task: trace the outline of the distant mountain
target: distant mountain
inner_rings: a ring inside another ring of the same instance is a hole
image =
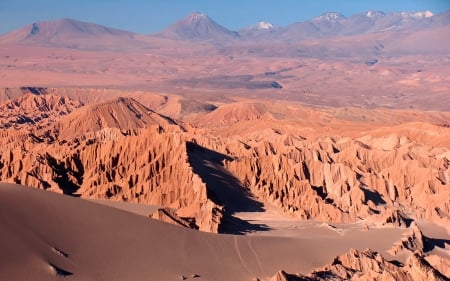
[[[241,38],[251,38],[253,39],[258,38],[272,38],[277,37],[281,29],[281,27],[276,26],[271,23],[262,21],[255,24],[242,29],[238,31]]]
[[[347,36],[385,34],[394,32],[413,32],[430,29],[450,27],[450,11],[435,15],[431,11],[415,12],[402,12],[386,13],[379,11],[368,11],[347,17],[340,13],[334,12],[325,13],[308,21],[297,22],[285,27],[279,27],[263,21],[242,29],[238,32],[232,31],[220,25],[203,13],[196,12],[173,24],[158,34],[152,35],[140,35],[130,32],[70,19],[63,19],[52,21],[36,22],[16,31],[0,36],[0,44],[12,44],[95,50],[140,50],[156,48],[164,48],[170,45],[177,45],[181,40],[189,44],[197,42],[204,42],[220,44],[259,43],[272,44],[276,43],[297,42],[312,39],[323,39]],[[392,33],[389,37],[394,39],[398,36]]]
[[[286,27],[282,28],[272,31],[271,38],[276,39],[294,41],[302,40],[310,38],[320,38],[329,37],[341,33],[345,26],[346,18],[343,14],[335,12],[328,12],[322,14],[319,16],[308,21],[294,23]],[[248,32],[240,34],[244,36],[254,36],[255,32],[252,33]],[[252,27],[250,27],[242,30],[247,30]],[[261,38],[261,31],[258,35]]]
[[[272,24],[268,22],[264,22],[262,21],[252,27],[256,28],[254,29],[263,30],[269,30],[274,28],[273,24]]]
[[[329,12],[307,21],[297,22],[283,28],[279,28],[270,32],[256,32],[255,26],[246,27],[240,31],[241,36],[248,39],[256,38],[275,39],[293,41],[298,41],[313,38],[329,38],[339,36],[355,35],[393,31],[420,30],[420,29],[446,26],[450,24],[450,11],[437,15],[429,11],[413,12],[402,12],[386,13],[379,11],[367,11],[367,12],[354,15],[347,18],[343,14],[334,12]]]
[[[338,22],[346,19],[346,18],[343,14],[336,12],[326,12],[328,13],[324,13],[317,17],[313,19],[313,21],[318,22]]]
[[[231,31],[224,27],[218,24],[206,15],[202,13],[196,12],[170,26],[166,29],[157,35],[164,37],[174,39],[179,39],[195,41],[224,41],[231,40],[239,38],[239,33]]]
[[[364,33],[374,28],[376,20],[378,21],[386,16],[385,12],[379,11],[375,11],[371,10],[364,13],[357,14],[350,17],[346,20],[345,26],[345,30],[344,35],[351,35]]]
[[[315,26],[320,34],[319,38],[320,37],[330,36],[334,34],[340,33],[344,27],[344,24],[346,20],[346,18],[343,14],[334,12],[329,12],[321,15],[320,16],[313,19],[311,21]]]
[[[72,19],[58,19],[60,20],[36,22],[10,33],[0,36],[0,42],[7,43],[30,44],[45,46],[77,48],[91,48],[95,49],[103,46],[119,46],[127,41],[129,42],[133,40],[135,35],[134,33],[85,22],[79,21]]]
[[[292,24],[282,30],[281,29],[281,34],[280,34],[282,39],[293,40],[303,40],[309,38],[314,38],[318,37],[319,34],[320,36],[320,30],[313,22],[309,21],[304,21],[306,22],[300,22]]]
[[[411,12],[389,13],[379,17],[373,17],[373,26],[366,31],[371,32],[398,31],[403,30],[410,29],[425,28],[430,26],[431,20],[433,14],[428,11],[422,12]]]

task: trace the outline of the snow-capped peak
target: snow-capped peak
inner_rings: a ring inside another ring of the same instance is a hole
[[[198,20],[207,19],[207,15],[203,13],[199,12],[197,12],[193,14],[192,17],[193,20]]]
[[[260,22],[255,26],[259,29],[262,29],[267,30],[273,28],[273,24],[272,24],[268,22],[260,21],[262,22]]]
[[[316,18],[316,19],[321,20],[335,21],[340,19],[344,19],[346,17],[340,13],[334,12],[327,12],[329,13],[325,13]]]
[[[269,30],[275,27],[274,26],[272,23],[262,21],[247,27],[247,29],[252,30]]]
[[[423,11],[407,12],[403,12],[399,13],[402,17],[406,19],[411,18],[419,19],[428,18],[434,16],[434,14],[430,11],[426,10],[428,11]]]
[[[380,17],[385,16],[385,15],[386,14],[381,11],[374,11],[370,10],[366,12],[366,16],[370,18]]]
[[[427,10],[427,11],[416,12],[412,14],[413,17],[420,18],[428,18],[434,16],[434,14],[430,11]]]

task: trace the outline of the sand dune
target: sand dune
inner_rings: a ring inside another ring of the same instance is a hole
[[[266,278],[275,274],[281,268],[291,272],[306,272],[318,266],[326,265],[335,255],[347,251],[350,247],[359,248],[367,246],[382,251],[399,238],[401,231],[391,228],[362,232],[356,231],[343,236],[331,233],[319,237],[312,231],[304,231],[296,237],[285,238],[224,235],[209,234],[170,225],[127,212],[75,198],[9,184],[0,184],[0,207],[2,215],[0,221],[0,258],[1,262],[0,279],[8,280],[60,280],[60,275],[66,275],[68,280],[177,280],[184,276],[189,279],[196,274],[204,280],[250,280],[255,277]]]

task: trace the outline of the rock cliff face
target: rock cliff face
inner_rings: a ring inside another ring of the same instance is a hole
[[[234,161],[227,161],[226,166],[242,180],[253,191],[262,199],[276,203],[286,211],[305,219],[315,219],[336,222],[350,222],[380,213],[387,209],[398,207],[412,211],[417,218],[437,219],[448,218],[450,207],[448,200],[439,200],[443,198],[449,198],[449,159],[446,151],[422,145],[402,137],[394,137],[388,140],[376,138],[372,139],[324,138],[312,141],[304,140],[293,140],[286,136],[283,142],[262,141],[253,145],[247,145],[248,149],[240,150]]]
[[[213,219],[213,211],[219,210],[207,197],[206,186],[197,175],[193,173],[187,159],[186,147],[182,130],[169,119],[152,112],[147,112],[143,106],[132,100],[119,99],[111,102],[81,109],[60,119],[50,138],[45,133],[37,136],[18,130],[5,131],[2,139],[5,144],[1,149],[0,160],[0,178],[4,181],[17,183],[83,197],[148,203],[183,210],[183,216],[193,219],[195,226],[201,230],[217,232],[220,219]],[[75,125],[71,120],[77,120]],[[216,214],[220,218],[220,211]]]
[[[378,218],[371,221],[407,226],[409,219],[423,218],[438,222],[448,223],[450,216],[450,202],[441,198],[450,198],[450,153],[447,148],[426,145],[428,139],[438,144],[444,142],[433,135],[436,128],[445,137],[449,128],[423,125],[420,132],[412,133],[407,128],[387,135],[381,130],[369,130],[363,134],[329,131],[319,133],[313,128],[317,123],[335,126],[340,124],[329,114],[291,105],[285,110],[280,104],[240,103],[235,108],[230,104],[198,117],[193,126],[186,124],[181,127],[172,119],[157,113],[131,98],[121,98],[84,105],[67,97],[40,94],[23,95],[2,105],[2,124],[8,124],[0,134],[0,180],[7,181],[83,197],[142,202],[173,208],[179,217],[195,219],[195,226],[203,230],[217,232],[224,212],[231,213],[242,210],[238,205],[272,202],[286,212],[302,219],[312,219],[330,222],[355,222],[372,217]],[[208,123],[206,116],[219,117]],[[236,195],[248,193],[252,199]],[[299,118],[297,114],[304,114],[305,118]],[[23,119],[30,122],[16,122]],[[348,127],[350,123],[341,121]]]

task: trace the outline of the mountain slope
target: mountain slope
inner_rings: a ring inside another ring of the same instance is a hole
[[[366,12],[353,15],[348,18],[339,13],[333,12],[324,13],[319,16],[307,21],[296,22],[289,25],[270,32],[264,31],[254,32],[255,26],[252,26],[242,29],[242,37],[247,38],[256,38],[260,39],[263,37],[268,40],[275,38],[281,40],[297,41],[314,38],[328,38],[351,35],[374,34],[383,32],[412,31],[441,27],[448,25],[450,21],[450,11],[435,15],[429,11],[413,12],[398,12],[386,13],[379,11],[368,11]],[[272,33],[276,30],[276,34]]]
[[[276,38],[279,34],[282,29],[282,27],[276,26],[271,23],[262,21],[256,24],[243,28],[239,30],[239,35],[244,39],[259,39],[261,38],[262,40],[270,38]]]
[[[216,41],[224,41],[231,40],[235,39],[239,37],[238,33],[231,31],[224,27],[218,24],[206,15],[202,13],[196,12],[170,26],[162,32],[157,35],[169,38],[186,40],[199,41],[211,40]]]
[[[6,34],[0,37],[0,43],[46,46],[70,48],[91,49],[98,49],[117,48],[122,44],[130,44],[134,39],[135,34],[130,32],[72,19],[60,19],[51,21],[44,21],[33,23],[20,29]]]
[[[62,139],[67,138],[71,138],[89,133],[93,133],[106,128],[116,128],[124,133],[129,130],[134,130],[151,126],[156,126],[161,128],[165,128],[170,125],[175,124],[172,120],[157,113],[147,108],[132,98],[123,98],[121,97],[116,99],[97,104],[87,106],[79,109],[61,119],[55,127],[58,132],[58,136]]]

